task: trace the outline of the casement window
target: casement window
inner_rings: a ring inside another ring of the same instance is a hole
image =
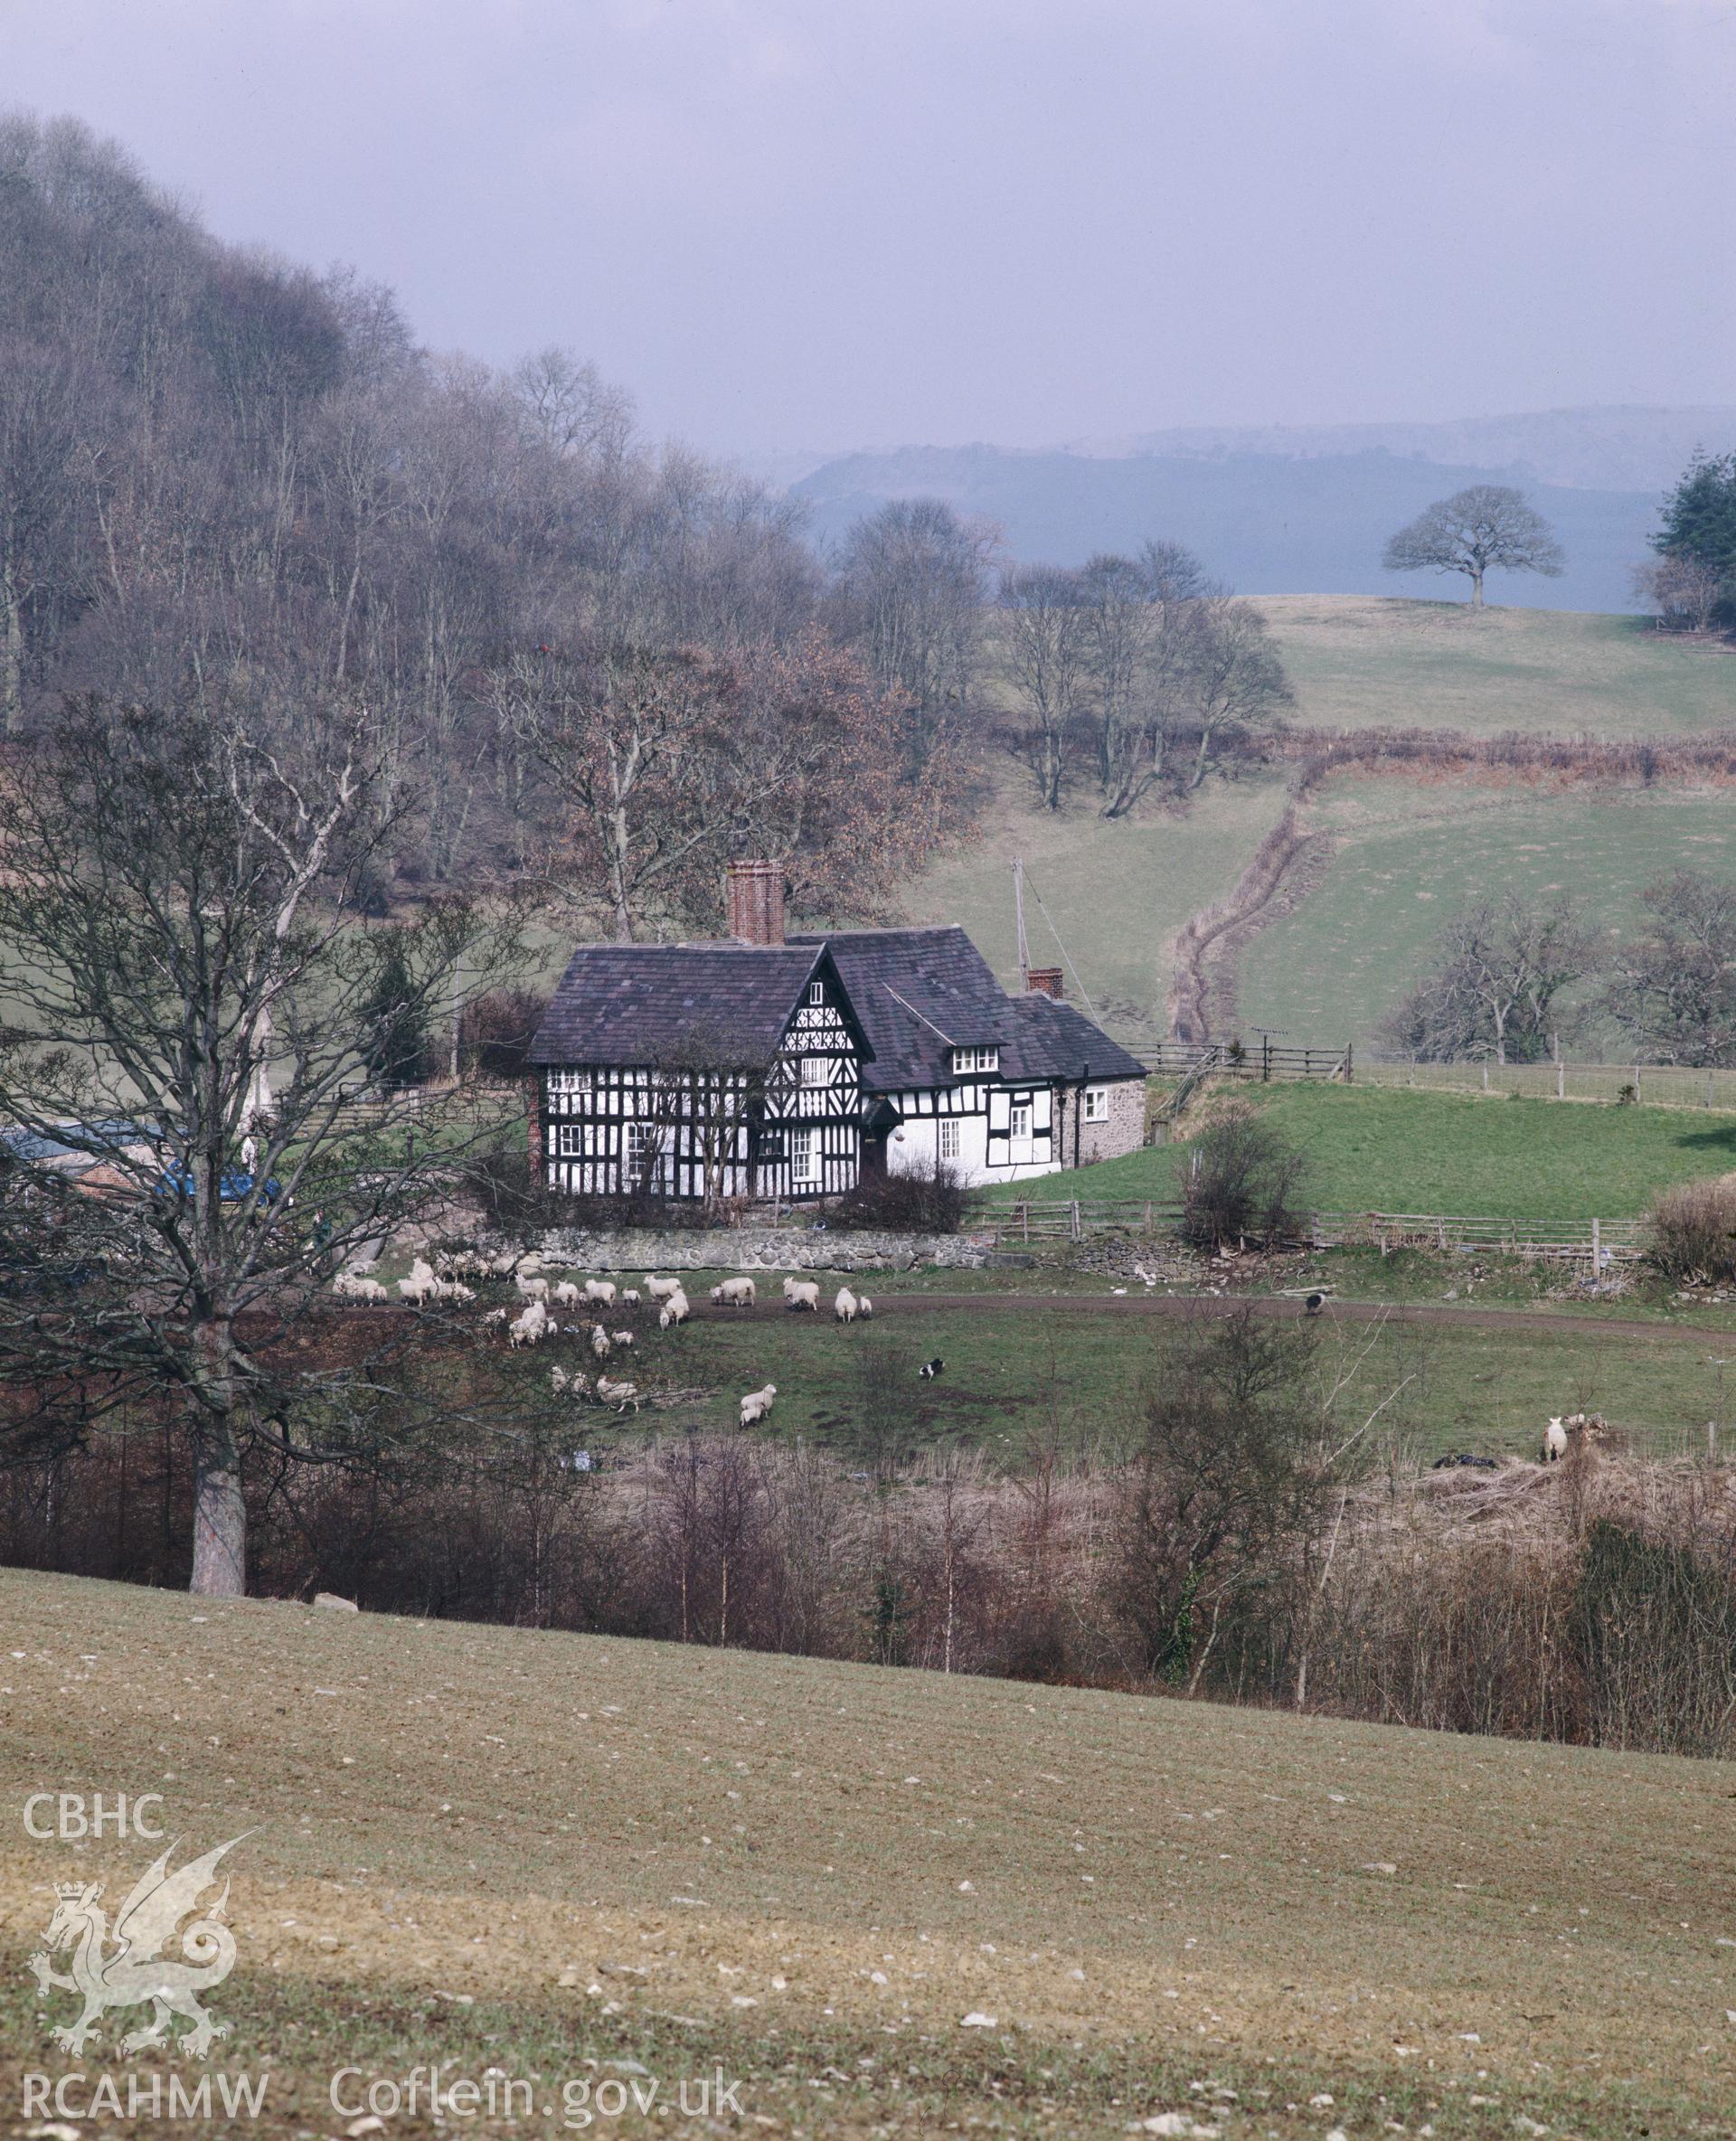
[[[565,1158],[584,1157],[586,1126],[575,1124],[556,1125],[556,1156]]]
[[[571,1099],[588,1096],[591,1089],[591,1075],[589,1070],[571,1068],[551,1068],[547,1073],[547,1091],[550,1099]]]
[[[808,985],[807,1002],[810,1007],[823,1007],[826,1003],[826,989],[824,982],[816,979]]]
[[[1109,1092],[1107,1087],[1088,1087],[1084,1091],[1082,1118],[1085,1123],[1106,1122],[1109,1118]]]
[[[790,1134],[790,1146],[793,1184],[797,1186],[810,1186],[821,1181],[821,1140],[818,1129],[797,1129]]]
[[[961,1156],[961,1121],[957,1118],[940,1118],[938,1123],[938,1157],[942,1161],[956,1161]]]
[[[995,1046],[958,1048],[953,1051],[953,1070],[956,1076],[995,1071],[998,1067],[998,1050]]]
[[[628,1181],[636,1184],[646,1179],[648,1171],[654,1168],[660,1144],[659,1127],[656,1124],[635,1121],[626,1125],[624,1156]]]
[[[805,1055],[799,1059],[799,1084],[807,1089],[828,1088],[832,1081],[832,1059],[826,1056]]]
[[[1032,1108],[1029,1104],[1015,1104],[1010,1108],[1009,1126],[1011,1138],[1015,1141],[1028,1140],[1032,1134]]]

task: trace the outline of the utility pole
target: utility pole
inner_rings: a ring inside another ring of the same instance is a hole
[[[1025,926],[1024,899],[1024,867],[1021,858],[1014,858],[1013,864],[1014,889],[1018,967],[1019,971],[1019,992],[1022,996],[1029,992],[1029,974],[1028,944]]]

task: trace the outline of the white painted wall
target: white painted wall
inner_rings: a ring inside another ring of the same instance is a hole
[[[957,1158],[948,1162],[967,1186],[1033,1178],[1060,1171],[1060,1160],[1023,1165],[989,1166],[987,1159],[987,1118],[979,1114],[960,1117],[960,1148]],[[888,1168],[894,1174],[933,1166],[938,1152],[939,1118],[910,1114],[888,1140]],[[893,1096],[894,1105],[914,1110],[914,1096]]]

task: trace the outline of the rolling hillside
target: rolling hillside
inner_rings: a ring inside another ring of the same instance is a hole
[[[1731,1774],[1727,1765],[1339,1724],[1328,1720],[748,1654],[241,1603],[0,1571],[0,1619],[7,1632],[0,1765],[8,1807],[42,1790],[160,1790],[164,1830],[202,1851],[234,1836],[227,1910],[240,1959],[208,1999],[229,2030],[210,2062],[221,2076],[269,2074],[264,2110],[245,2130],[271,2136],[343,2131],[372,2085],[439,2061],[446,2077],[527,2085],[530,2130],[557,2132],[611,2083],[628,2108],[601,2131],[667,2133],[688,2120],[637,2117],[629,2092],[722,2071],[739,2085],[729,2115],[699,2130],[835,2136],[941,2132],[1297,2137],[1428,2128],[1441,2141],[1548,2130],[1599,2137],[1724,2131],[1736,2076],[1724,1898]],[[69,1873],[123,1895],[159,1844],[33,1839],[14,1818],[0,1841],[0,1912],[10,1962],[0,1995],[0,2088],[16,2107],[24,2074],[81,2074],[71,2102],[84,2106],[102,2074],[162,2073],[163,2057],[118,2058],[111,2041],[69,2059],[45,2035],[76,2009],[64,1991],[39,1997],[24,1969]]]
[[[1308,801],[1304,824],[1331,837],[1311,863],[1316,887],[1259,930],[1235,957],[1241,1023],[1322,1043],[1369,1038],[1409,984],[1429,935],[1455,902],[1480,890],[1567,885],[1602,903],[1615,927],[1632,915],[1639,890],[1672,867],[1731,860],[1731,802],[1721,790],[1588,787],[1564,793],[1418,772],[1337,776]],[[1361,598],[1278,597],[1261,601],[1297,692],[1290,720],[1302,728],[1452,728],[1483,738],[1516,731],[1598,740],[1736,728],[1736,651],[1664,637],[1627,618],[1501,608],[1477,617],[1459,605]],[[1084,785],[1058,816],[1032,809],[1021,769],[1003,759],[978,843],[952,854],[906,891],[911,919],[963,922],[1005,980],[1016,975],[1010,863],[1022,854],[1046,910],[1028,910],[1034,963],[1060,963],[1051,918],[1092,1003],[1111,1029],[1139,1041],[1164,1032],[1175,935],[1191,913],[1225,896],[1283,810],[1290,769],[1281,767],[1203,791],[1188,812],[1106,825]]]

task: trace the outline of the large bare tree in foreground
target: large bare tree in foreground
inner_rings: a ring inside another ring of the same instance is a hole
[[[296,1347],[297,1330],[335,1265],[439,1203],[463,1163],[463,1131],[420,1127],[412,1093],[387,1092],[359,1131],[349,1105],[367,1067],[401,1050],[405,1031],[448,1017],[512,963],[512,937],[470,903],[449,902],[385,932],[362,926],[355,900],[373,853],[396,829],[380,803],[378,750],[367,718],[353,710],[298,708],[293,750],[256,718],[77,703],[0,770],[0,990],[7,1023],[0,1035],[0,1457],[27,1464],[71,1447],[140,1404],[186,1439],[194,1478],[193,1590],[231,1596],[246,1588],[242,1457],[260,1448],[294,1465],[353,1457],[373,1411],[366,1372]]]

